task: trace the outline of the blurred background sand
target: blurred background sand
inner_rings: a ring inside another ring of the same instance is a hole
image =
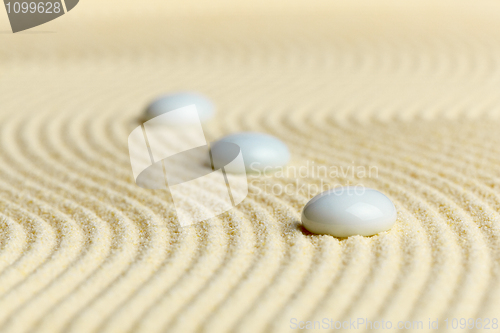
[[[75,9],[53,22],[12,35],[5,11],[0,12],[0,330],[7,332],[162,332],[289,332],[291,319],[308,320],[363,318],[389,321],[422,320],[426,332],[429,318],[438,319],[444,333],[444,318],[496,318],[500,309],[500,155],[498,130],[500,111],[500,3],[493,1],[248,1],[110,1],[82,0]],[[265,178],[267,184],[297,187],[295,194],[264,193],[259,181],[250,184],[250,196],[234,210],[192,228],[177,228],[173,203],[168,192],[144,190],[133,184],[126,137],[136,126],[146,104],[161,93],[190,89],[209,96],[219,108],[216,117],[203,128],[209,141],[236,131],[261,131],[275,135],[290,145],[293,167],[312,162],[327,166],[377,166],[378,175],[368,178],[350,177]],[[301,208],[315,193],[302,193],[298,186],[322,184],[358,183],[384,191],[398,207],[398,220],[391,230],[372,237],[335,238],[310,234],[299,225]]]

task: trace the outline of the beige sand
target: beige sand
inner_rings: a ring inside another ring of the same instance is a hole
[[[500,139],[499,135],[500,97],[500,5],[494,2],[468,1],[433,4],[414,1],[337,3],[322,1],[260,1],[238,5],[233,1],[196,2],[83,0],[74,10],[60,19],[27,32],[11,35],[4,10],[0,10],[0,332],[195,332],[280,332],[290,330],[290,320],[357,319],[397,321],[422,320],[426,332],[429,318],[440,319],[440,331],[444,331],[444,318],[494,318],[500,315]],[[267,184],[293,184],[291,194],[264,193],[262,181],[252,183],[249,197],[236,209],[193,228],[176,228],[174,207],[168,192],[144,190],[133,183],[127,149],[127,136],[135,126],[145,104],[160,93],[186,89],[199,91],[211,97],[219,106],[217,117],[204,128],[208,139],[241,130],[265,131],[287,141],[293,153],[292,166],[306,165],[377,167],[372,177],[265,177]],[[336,238],[309,234],[300,225],[300,210],[313,194],[297,187],[324,184],[360,183],[383,191],[395,201],[399,217],[393,229],[373,237]]]

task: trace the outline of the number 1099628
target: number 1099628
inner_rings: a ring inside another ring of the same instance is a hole
[[[43,13],[50,14],[57,13],[55,14],[61,13],[62,10],[60,2],[45,2],[47,3],[41,2],[9,2],[5,4],[8,14],[13,13],[38,13],[42,14]]]

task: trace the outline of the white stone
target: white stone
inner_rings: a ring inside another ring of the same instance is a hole
[[[386,230],[390,229],[396,221],[397,215],[396,209],[392,201],[382,193],[376,190],[362,187],[355,187],[349,186],[333,189],[319,194],[310,200],[305,206],[302,213],[302,224],[308,231],[318,234],[328,234],[337,237],[348,237],[354,235],[370,236]]]
[[[168,95],[160,97],[151,103],[148,107],[145,113],[144,120],[146,121],[168,112],[191,105],[195,105],[201,122],[207,121],[213,117],[215,113],[215,108],[213,103],[206,97],[197,93],[191,92],[182,92]],[[186,124],[187,119],[179,118],[178,119],[179,124]],[[175,126],[177,124],[168,123]]]
[[[243,132],[229,135],[212,144],[212,151],[217,153],[223,159],[225,153],[220,142],[230,142],[238,145],[241,149],[246,171],[248,173],[254,173],[270,171],[279,167],[285,166],[290,161],[290,153],[287,145],[275,137],[267,134],[254,132]]]

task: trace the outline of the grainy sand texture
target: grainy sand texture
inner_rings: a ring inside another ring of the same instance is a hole
[[[406,332],[461,332],[451,327],[453,318],[500,318],[500,3],[493,1],[246,1],[165,1],[83,0],[71,12],[54,21],[28,31],[12,34],[3,8],[0,15],[0,332],[293,332],[293,321],[391,320],[394,329],[400,321],[422,321],[424,327]],[[147,103],[162,93],[186,90],[197,91],[210,97],[217,106],[217,115],[203,127],[209,141],[237,131],[261,131],[286,141],[292,153],[291,167],[371,168],[371,175],[346,172],[338,174],[288,173],[249,177],[249,196],[234,209],[208,221],[184,228],[178,227],[173,201],[168,191],[142,189],[133,182],[126,137],[137,125]],[[399,216],[393,229],[374,236],[343,239],[308,233],[300,224],[301,208],[322,188],[350,183],[379,189],[394,201]],[[429,321],[439,320],[439,330],[428,329]],[[371,331],[362,326],[344,331]]]

